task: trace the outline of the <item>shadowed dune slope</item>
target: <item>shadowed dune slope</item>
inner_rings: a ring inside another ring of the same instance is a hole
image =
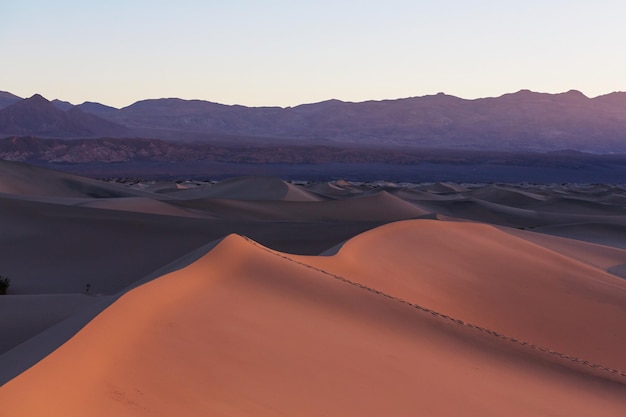
[[[0,326],[2,333],[0,340],[0,355],[16,345],[25,341],[54,324],[97,302],[98,298],[88,296],[84,294],[46,294],[44,295],[26,295],[22,296],[8,295],[3,297],[0,303]]]
[[[178,191],[170,194],[182,199],[220,199],[243,200],[266,200],[289,201],[319,201],[323,199],[297,186],[273,177],[259,177],[236,177],[225,180],[213,185]]]
[[[462,192],[467,191],[463,186],[457,184],[441,182],[437,183],[424,187],[428,192],[438,194],[442,194]]]
[[[107,198],[93,199],[86,202],[82,202],[77,205],[85,207],[136,212],[172,216],[203,218],[210,218],[209,215],[201,212],[185,209],[174,206],[166,202],[144,197],[126,197],[124,198]]]
[[[83,292],[87,284],[91,284],[93,293],[113,294],[151,272],[197,248],[231,233],[245,234],[262,243],[277,249],[307,254],[317,254],[368,229],[379,226],[381,222],[362,222],[357,220],[338,223],[308,222],[291,223],[285,222],[258,222],[253,219],[233,221],[158,215],[35,202],[0,198],[0,274],[12,277],[11,294],[78,293]]]
[[[392,193],[396,196],[406,201],[414,202],[427,201],[453,201],[457,200],[462,201],[469,199],[462,194],[454,193],[434,193],[427,191],[421,190],[417,188],[401,188]]]
[[[509,233],[527,240],[569,257],[583,262],[606,271],[611,270],[622,265],[626,265],[626,249],[622,249],[583,241],[545,234],[505,227],[500,229],[507,233]]]
[[[596,218],[576,223],[549,225],[537,229],[538,232],[553,235],[604,245],[611,246],[623,249],[626,249],[626,220],[622,220],[620,224],[616,224],[609,221],[609,219]]]
[[[0,193],[11,194],[25,196],[48,197],[79,198],[84,197],[95,198],[141,196],[151,195],[140,191],[126,188],[117,185],[38,167],[15,162],[0,160]]]
[[[205,212],[217,217],[232,219],[252,219],[264,221],[391,221],[409,219],[429,214],[429,211],[407,202],[383,191],[375,194],[341,200],[334,200],[314,202],[279,201],[249,201],[227,200],[192,200],[171,202],[172,204]]]
[[[338,280],[316,270],[306,268],[238,236],[229,236],[204,257],[183,269],[164,276],[127,293],[50,356],[0,388],[2,412],[13,417],[50,416],[208,416],[277,416],[281,415],[402,416],[500,416],[504,415],[615,416],[626,410],[626,386],[596,377],[583,369],[564,366],[518,346],[438,318],[407,305]]]
[[[622,209],[610,208],[604,210],[604,214],[598,214],[580,213],[577,204],[564,204],[562,212],[552,211],[541,211],[537,209],[522,208],[478,199],[467,198],[447,201],[421,200],[416,202],[420,207],[442,215],[486,223],[512,227],[537,228],[556,225],[575,225],[587,223],[596,223],[608,225],[626,225],[626,217],[617,211]]]
[[[532,207],[544,201],[545,197],[535,193],[501,185],[492,184],[475,190],[466,192],[465,194],[474,198],[497,203],[503,205],[515,207]]]
[[[329,257],[301,257],[302,261],[415,303],[530,342],[614,368],[626,369],[626,334],[622,331],[626,326],[626,281],[592,266],[499,230],[492,226],[466,222],[446,222],[431,220],[414,220],[386,225],[357,236],[342,246],[337,255]]]
[[[356,185],[344,180],[339,180],[339,181],[308,184],[305,189],[317,195],[327,198],[344,198],[361,194],[368,189],[367,188]]]
[[[568,198],[554,198],[539,205],[535,206],[535,210],[558,213],[565,213],[581,215],[600,216],[626,216],[626,208],[622,207],[618,204],[611,204],[594,201],[590,201]]]

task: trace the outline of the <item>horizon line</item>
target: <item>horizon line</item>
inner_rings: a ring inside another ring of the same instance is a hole
[[[356,104],[376,102],[395,101],[440,96],[445,96],[467,101],[474,101],[488,99],[500,98],[509,95],[524,93],[542,94],[554,96],[574,93],[591,100],[613,94],[617,94],[626,93],[626,91],[615,90],[611,92],[591,97],[576,89],[571,89],[566,91],[555,93],[542,92],[524,88],[517,91],[505,93],[497,96],[488,96],[472,98],[466,98],[443,92],[432,94],[391,98],[375,99],[371,99],[359,101],[344,100],[335,98],[331,98],[319,101],[302,103],[291,106],[267,105],[259,105],[227,104],[200,98],[165,97],[149,98],[145,98],[137,100],[126,106],[118,107],[107,104],[97,101],[87,100],[77,104],[58,98],[48,99],[43,94],[35,93],[29,97],[22,97],[5,90],[0,90],[0,93],[4,93],[9,94],[23,100],[30,99],[36,96],[40,96],[50,102],[57,101],[69,104],[73,106],[79,106],[88,103],[99,104],[119,110],[126,108],[138,103],[147,101],[166,100],[197,101],[231,107],[262,108],[274,108],[287,109],[330,102],[338,102],[350,104]]]

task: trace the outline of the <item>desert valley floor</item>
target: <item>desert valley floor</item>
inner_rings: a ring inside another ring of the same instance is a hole
[[[7,295],[0,295],[0,417],[178,416],[626,416],[626,186],[574,184],[411,184],[334,182],[324,183],[292,183],[269,177],[240,177],[217,182],[106,182],[0,160],[0,275],[11,279]]]

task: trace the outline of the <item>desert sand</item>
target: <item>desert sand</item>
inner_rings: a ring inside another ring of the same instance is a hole
[[[416,416],[617,416],[626,414],[626,231],[626,190],[619,185],[431,184],[354,183],[347,181],[298,185],[274,178],[248,177],[184,186],[168,183],[123,184],[93,180],[0,160],[0,275],[12,278],[8,294],[0,296],[0,416],[283,416]]]

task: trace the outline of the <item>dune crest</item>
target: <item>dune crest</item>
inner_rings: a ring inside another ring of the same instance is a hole
[[[390,224],[367,232],[345,243],[334,257],[300,257],[302,261],[410,301],[501,332],[620,369],[626,369],[621,347],[626,345],[626,335],[617,329],[626,328],[626,281],[599,269],[505,233],[491,226],[465,222],[447,222],[428,220],[415,220]],[[580,340],[581,333],[587,335],[586,342]]]
[[[291,256],[277,253],[236,235],[230,235],[195,263],[134,289],[115,302],[62,347],[0,389],[3,411],[13,416],[122,415],[152,416],[182,413],[187,416],[216,415],[343,415],[376,416],[385,412],[399,416],[415,415],[415,411],[426,410],[433,416],[456,415],[494,416],[503,414],[578,415],[614,415],[626,405],[623,385],[562,365],[465,326],[449,324],[437,317],[385,296],[354,286],[291,260]],[[64,376],[63,384],[50,384],[61,372]],[[450,392],[455,392],[456,401],[449,401]]]

